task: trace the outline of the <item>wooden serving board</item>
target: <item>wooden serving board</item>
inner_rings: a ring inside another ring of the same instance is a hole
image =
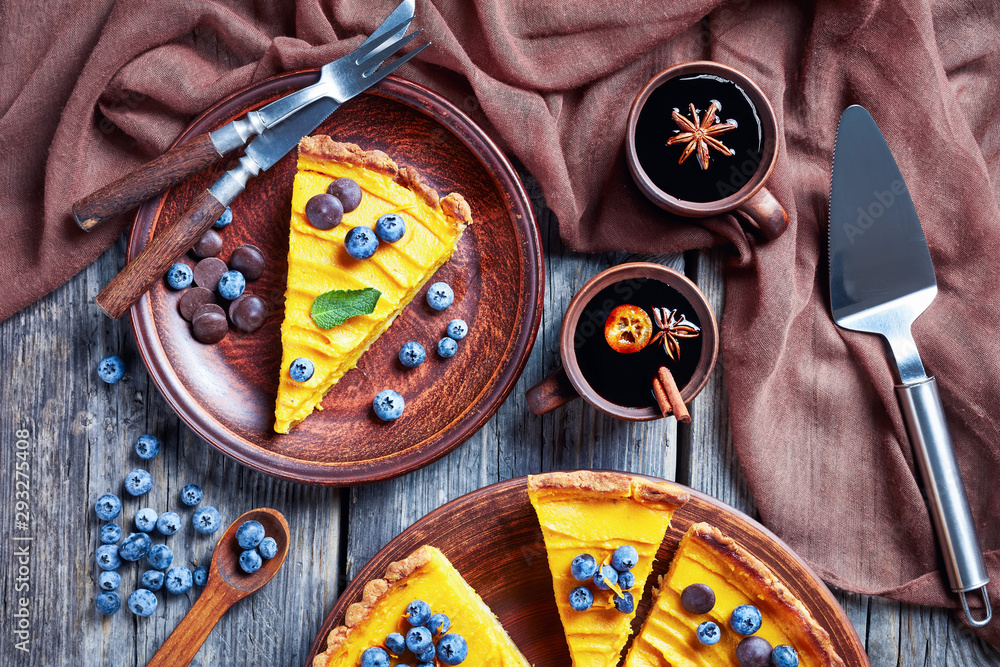
[[[539,233],[528,198],[512,166],[486,135],[459,110],[427,89],[403,80],[390,78],[341,106],[315,132],[370,149],[382,149],[401,165],[415,167],[442,195],[454,191],[465,194],[475,221],[466,231],[453,256],[431,279],[447,281],[455,291],[455,303],[444,311],[433,311],[425,302],[426,287],[325,398],[321,408],[284,436],[272,431],[281,355],[280,330],[286,278],[291,191],[298,156],[295,149],[255,179],[233,203],[234,222],[222,230],[224,262],[238,245],[249,243],[261,247],[267,262],[264,275],[246,288],[272,304],[273,312],[259,331],[248,335],[233,330],[216,346],[198,343],[176,309],[180,295],[161,281],[131,309],[131,318],[142,357],[162,394],[182,419],[205,440],[240,463],[272,475],[299,482],[345,486],[371,482],[406,473],[439,458],[477,431],[494,413],[512,389],[528,358],[540,320],[544,280]],[[141,207],[129,241],[128,258],[134,258],[158,229],[174,221],[186,206],[235,163],[240,151]],[[315,70],[278,76],[223,101],[190,126],[178,141],[182,143],[317,79]],[[407,401],[403,418],[389,424],[375,418],[370,404],[378,391],[389,388],[399,391]],[[471,329],[452,359],[440,359],[434,349],[452,318],[466,319]],[[410,340],[420,341],[428,352],[427,361],[417,369],[405,369],[396,357],[401,345]]]
[[[402,559],[422,544],[438,546],[495,613],[515,643],[533,666],[571,665],[555,602],[542,534],[528,496],[525,476],[481,488],[453,501],[424,516],[390,542],[353,579],[329,613],[313,645],[306,666],[311,667],[313,657],[324,649],[328,633],[343,621],[347,606],[361,599],[363,586],[371,579],[382,577],[389,563]],[[698,491],[688,489],[692,499],[674,514],[670,527],[658,553],[633,624],[633,631],[638,631],[649,609],[650,591],[658,576],[666,573],[681,538],[693,522],[705,521],[714,525],[764,562],[810,610],[816,619],[829,632],[833,645],[849,667],[866,667],[870,664],[859,638],[847,616],[823,582],[780,539],[750,517]]]

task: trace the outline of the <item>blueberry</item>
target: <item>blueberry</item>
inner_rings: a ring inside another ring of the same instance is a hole
[[[100,531],[100,541],[105,544],[116,545],[120,540],[122,536],[122,529],[117,524],[111,523],[103,525]]]
[[[155,529],[158,516],[156,512],[150,508],[141,508],[136,514],[134,518],[134,523],[137,530],[146,533],[150,533]]]
[[[217,220],[213,224],[213,229],[221,229],[229,225],[233,220],[233,214],[231,208],[227,206],[226,208]]]
[[[792,646],[782,644],[775,647],[772,651],[770,657],[771,663],[776,667],[798,667],[799,661],[797,652]]]
[[[425,361],[426,355],[424,347],[415,341],[411,341],[404,344],[401,348],[398,354],[399,361],[405,366],[409,368],[413,368],[419,366]]]
[[[295,381],[300,383],[308,381],[314,375],[314,364],[309,358],[301,357],[292,361],[289,368],[290,377]]]
[[[362,653],[360,663],[361,667],[389,667],[390,663],[389,657],[386,651],[379,647],[372,647],[367,649]]]
[[[430,619],[426,625],[431,631],[433,636],[439,636],[447,633],[450,628],[451,624],[450,618],[446,614],[440,613],[436,613],[431,615]]]
[[[747,636],[753,634],[759,630],[762,624],[762,618],[760,610],[752,605],[743,604],[736,607],[733,611],[730,620],[730,625],[733,630],[741,635]]]
[[[95,504],[95,510],[98,517],[105,521],[110,521],[120,514],[122,507],[121,501],[116,495],[108,493],[101,496]]]
[[[713,609],[716,601],[716,597],[713,590],[705,584],[699,583],[688,585],[681,593],[680,600],[682,607],[691,614],[703,614],[707,613]]]
[[[737,646],[736,651],[736,657],[741,667],[768,667],[770,663],[770,658],[772,651],[772,646],[767,640],[759,636],[749,636],[742,639]]]
[[[619,572],[626,572],[631,570],[637,564],[638,556],[637,550],[631,545],[624,545],[617,548],[613,554],[611,560],[612,567]]]
[[[436,665],[432,662],[417,662],[415,667],[436,667]],[[401,667],[398,664],[397,667]]]
[[[192,518],[193,525],[196,531],[202,534],[211,534],[217,531],[221,526],[221,516],[217,509],[211,506],[205,506],[196,510]]]
[[[712,621],[705,621],[698,626],[697,631],[697,638],[702,644],[711,645],[717,644],[721,637],[721,632],[717,624]]]
[[[443,358],[449,358],[455,355],[457,351],[457,342],[453,339],[449,337],[444,337],[438,342],[437,349],[438,355]]]
[[[236,270],[229,270],[223,274],[218,283],[218,292],[223,298],[231,301],[240,297],[244,292],[246,283],[245,278],[241,272]]]
[[[258,546],[258,550],[262,558],[268,560],[275,557],[277,554],[278,549],[276,541],[273,537],[265,537]]]
[[[594,577],[597,571],[597,564],[595,558],[589,554],[580,554],[573,559],[570,570],[573,577],[578,581],[586,581]]]
[[[433,664],[436,656],[436,646],[432,643],[421,651],[415,654],[418,662],[422,664]]]
[[[242,549],[251,549],[258,546],[265,536],[265,531],[263,525],[259,522],[255,520],[250,520],[242,523],[238,528],[236,532],[236,536],[237,542]]]
[[[406,650],[405,639],[400,633],[394,632],[386,636],[384,643],[387,650],[393,655],[398,657]]]
[[[128,608],[136,615],[142,617],[147,617],[153,614],[157,607],[158,603],[155,595],[149,590],[140,588],[132,592],[128,599]]]
[[[206,566],[200,566],[193,571],[193,581],[195,585],[201,586],[205,586],[207,582],[208,576],[208,570]]]
[[[348,254],[355,259],[360,260],[364,260],[373,256],[379,245],[378,238],[373,230],[364,226],[357,226],[350,230],[345,237],[345,248]]]
[[[168,592],[175,594],[180,594],[185,592],[191,588],[193,581],[192,573],[187,567],[181,566],[175,566],[167,570],[165,577],[165,586]]]
[[[419,660],[419,656],[428,646],[432,646],[432,637],[431,632],[425,627],[420,626],[411,628],[407,631],[405,641],[408,649],[418,656],[418,660],[422,662],[430,662],[426,660]],[[409,620],[413,621],[411,616]]]
[[[179,290],[189,287],[193,281],[193,270],[186,264],[178,262],[172,265],[167,274],[167,280],[168,284],[172,289]]]
[[[634,574],[630,571],[626,572],[619,573],[618,583],[619,587],[624,590],[628,590],[632,588],[635,584],[635,579]]]
[[[140,469],[136,469],[129,473],[125,481],[125,488],[128,493],[133,496],[141,496],[149,492],[152,487],[152,480],[151,476],[146,470]]]
[[[137,439],[135,446],[135,450],[138,456],[143,459],[152,459],[158,455],[160,447],[160,443],[157,437],[148,434],[144,434]]]
[[[151,540],[148,534],[140,532],[129,534],[118,548],[118,554],[123,560],[132,561],[137,561],[148,554],[151,544]]]
[[[104,571],[99,575],[98,584],[101,589],[105,591],[112,591],[118,589],[121,583],[121,577],[116,571]]]
[[[144,588],[153,591],[157,591],[162,588],[165,578],[165,574],[158,570],[146,570],[141,577],[141,583]]]
[[[594,598],[591,590],[583,585],[572,590],[569,596],[569,601],[571,608],[577,611],[586,611],[592,606]]]
[[[202,489],[198,486],[194,484],[188,484],[181,490],[181,500],[185,505],[192,506],[196,505],[201,502],[203,495]]]
[[[446,332],[449,337],[457,341],[462,339],[468,334],[468,326],[464,320],[458,319],[453,319],[448,323]]]
[[[446,665],[457,665],[464,661],[468,655],[468,646],[466,641],[460,634],[450,633],[442,637],[437,646],[438,659]]]
[[[378,393],[373,400],[373,409],[377,417],[384,421],[391,421],[399,418],[402,414],[405,406],[405,402],[402,396],[397,392],[393,390],[383,390]]]
[[[404,615],[411,626],[422,626],[429,622],[431,615],[431,609],[428,603],[422,600],[413,600],[408,605],[405,611]]]
[[[99,568],[106,571],[115,570],[121,565],[121,558],[119,554],[119,548],[111,544],[103,544],[96,549],[96,562]]]
[[[156,521],[156,527],[159,532],[164,535],[173,535],[180,529],[182,521],[179,515],[174,512],[165,512],[158,517]]]
[[[449,307],[454,301],[454,293],[451,287],[446,283],[442,282],[438,282],[431,285],[426,296],[427,302],[430,307],[436,310],[443,310]]]
[[[170,567],[173,561],[173,555],[171,549],[165,545],[160,544],[152,546],[147,556],[147,562],[150,567],[156,570],[165,571]]]
[[[101,614],[108,615],[115,614],[121,608],[121,597],[115,592],[101,592],[96,599],[96,608]]]
[[[594,576],[593,580],[596,586],[602,590],[610,590],[610,584],[617,584],[618,574],[616,570],[609,565],[602,565]]]
[[[110,355],[100,360],[97,371],[100,379],[109,384],[114,384],[121,380],[124,375],[125,366],[121,358],[115,355]]]
[[[634,612],[635,608],[634,598],[631,592],[627,591],[623,591],[622,597],[616,594],[614,596],[614,605],[617,610],[625,614],[630,614]]]
[[[240,568],[247,574],[251,574],[259,570],[262,564],[262,560],[259,553],[256,548],[252,548],[243,551],[240,556],[239,561]]]
[[[403,219],[399,214],[393,213],[388,213],[381,216],[377,221],[375,228],[375,233],[379,239],[388,243],[394,243],[400,240],[405,233],[405,223]]]

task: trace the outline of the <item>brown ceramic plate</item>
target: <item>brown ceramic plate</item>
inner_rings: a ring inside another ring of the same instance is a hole
[[[532,665],[571,665],[553,594],[542,534],[528,496],[525,476],[485,487],[455,500],[426,515],[396,537],[365,566],[344,591],[328,615],[312,647],[306,665],[312,665],[312,658],[324,649],[327,636],[334,627],[341,625],[348,605],[361,599],[364,583],[383,576],[389,563],[402,559],[423,543],[439,547],[499,618],[503,626]],[[820,624],[829,632],[833,645],[849,667],[869,665],[865,651],[848,617],[822,581],[782,541],[753,519],[705,494],[689,489],[691,500],[675,513],[666,537],[659,550],[632,628],[637,632],[648,611],[650,591],[657,576],[666,573],[680,539],[693,522],[708,521],[761,559],[809,609]]]
[[[221,231],[224,240],[223,261],[240,244],[251,243],[262,249],[268,261],[264,275],[246,287],[275,305],[262,330],[249,335],[232,330],[222,342],[209,346],[193,340],[189,325],[176,311],[180,294],[159,283],[131,309],[131,318],[142,357],[161,392],[184,421],[217,449],[251,468],[289,480],[326,485],[356,485],[403,474],[439,458],[463,442],[493,415],[520,375],[534,341],[540,317],[543,289],[540,237],[530,204],[514,169],[488,137],[459,110],[429,90],[401,79],[388,79],[340,107],[316,132],[385,152],[401,164],[415,167],[442,194],[457,190],[470,202],[475,222],[467,229],[451,261],[439,270],[434,279],[449,282],[456,294],[454,305],[439,313],[426,306],[425,288],[323,401],[321,408],[286,435],[273,433],[273,414],[281,355],[280,330],[286,276],[291,187],[296,168],[296,150],[251,182],[233,204],[234,222]],[[237,153],[140,208],[130,239],[127,257],[135,258],[157,229],[177,218],[188,203],[236,162]],[[177,142],[185,141],[317,79],[315,70],[276,77],[218,103],[189,127]],[[371,400],[385,387],[398,390],[408,402],[402,419],[382,424],[372,413]],[[452,359],[438,358],[436,345],[453,317],[468,321],[471,330]],[[426,363],[408,371],[397,360],[398,349],[408,340],[420,341],[429,352]]]

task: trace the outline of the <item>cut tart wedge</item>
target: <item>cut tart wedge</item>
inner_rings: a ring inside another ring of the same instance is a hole
[[[334,628],[328,636],[326,650],[314,658],[312,667],[356,667],[361,664],[361,654],[374,647],[386,649],[386,638],[391,632],[405,635],[412,626],[406,616],[408,605],[417,600],[428,603],[431,613],[448,615],[451,625],[445,632],[461,635],[468,647],[467,657],[460,662],[465,667],[528,667],[528,662],[519,651],[488,607],[437,548],[424,545],[404,559],[390,564],[383,579],[372,580],[365,585],[362,600],[349,606],[345,614],[344,625]],[[415,657],[408,651],[397,655],[391,654],[391,664],[416,664]],[[433,641],[440,646],[437,635]]]
[[[808,610],[762,562],[716,528],[705,523],[695,523],[681,540],[669,570],[660,583],[658,595],[642,628],[634,640],[624,663],[625,667],[689,667],[741,665],[736,655],[737,647],[743,637],[730,628],[730,617],[737,606],[747,604],[757,607],[762,614],[762,626],[753,634],[768,641],[772,647],[787,645],[797,652],[800,667],[843,666],[844,662],[834,650],[827,632],[817,623]],[[715,605],[706,613],[689,613],[681,603],[681,594],[689,585],[705,584],[715,593]],[[703,644],[697,637],[697,626],[707,621],[713,621],[721,631],[719,641],[712,645]]]
[[[441,198],[413,168],[398,166],[387,154],[376,150],[365,150],[354,144],[336,142],[326,135],[306,137],[299,143],[298,168],[293,185],[284,320],[281,328],[282,358],[275,412],[275,432],[285,433],[308,416],[346,372],[355,367],[361,356],[384,331],[431,277],[451,256],[464,229],[473,221],[469,205],[458,192]],[[359,207],[343,214],[342,222],[331,229],[319,229],[311,224],[305,214],[306,203],[314,196],[325,193],[334,179],[351,178],[363,191]],[[336,290],[360,290],[373,287],[378,293],[374,309],[370,314],[359,314],[330,328],[321,328],[312,317],[313,303],[319,295]],[[345,249],[345,235],[357,225],[374,229],[378,218],[387,213],[401,214],[406,226],[404,237],[393,243],[381,242],[372,257],[362,260],[353,259]],[[289,371],[293,360],[305,357],[315,366],[311,377],[301,383],[292,379]]]
[[[536,512],[544,539],[556,602],[574,667],[615,667],[631,631],[631,622],[652,568],[655,555],[665,535],[673,512],[688,500],[688,494],[678,486],[617,473],[588,471],[560,472],[528,476],[529,498]],[[626,544],[634,547],[638,557],[630,571],[634,577],[634,584],[629,591],[632,597],[630,610],[619,611],[613,603],[619,592],[599,589],[592,581],[578,581],[571,569],[576,556],[588,554],[594,558],[598,567],[609,564],[615,551]],[[593,605],[585,611],[579,611],[571,605],[570,596],[579,587],[586,587],[593,596]]]

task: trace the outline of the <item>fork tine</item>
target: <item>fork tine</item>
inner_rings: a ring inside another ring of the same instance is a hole
[[[356,65],[376,52],[383,50],[386,44],[393,40],[397,40],[407,29],[413,17],[409,16],[387,28],[385,33],[373,39],[366,40],[362,45],[348,55]]]
[[[390,57],[398,52],[411,41],[415,37],[422,32],[422,28],[411,34],[401,38],[394,42],[377,49],[365,58],[358,58],[355,62],[361,69],[366,77],[374,71],[380,66]]]
[[[405,55],[400,57],[390,64],[371,72],[367,72],[363,75],[366,79],[370,77],[375,77],[370,85],[384,78],[430,45],[430,41]]]

